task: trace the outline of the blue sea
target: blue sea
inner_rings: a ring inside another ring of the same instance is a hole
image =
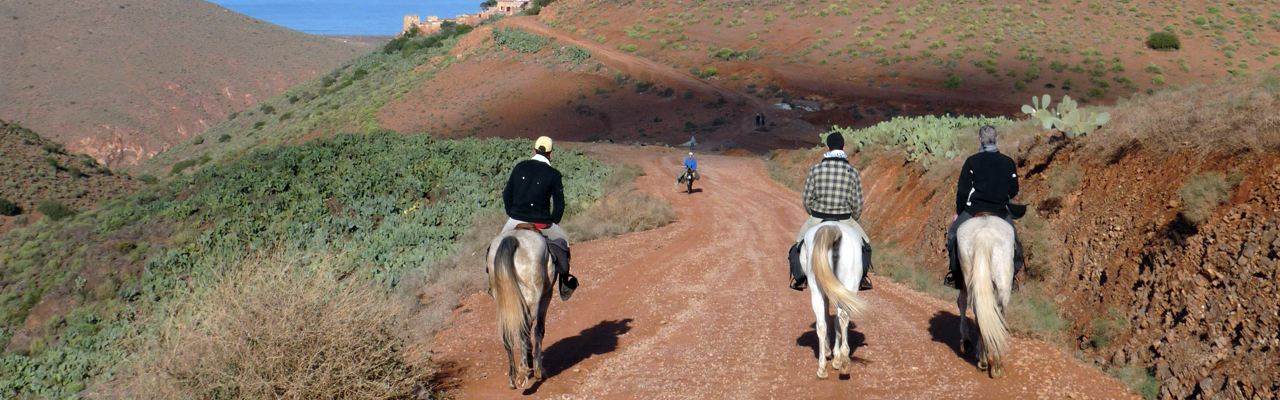
[[[479,13],[481,0],[420,0],[416,1],[402,0],[211,0],[211,2],[252,17],[299,31],[319,35],[396,35],[402,30],[404,15],[420,15],[423,20],[432,15],[442,18],[452,18],[461,14]]]

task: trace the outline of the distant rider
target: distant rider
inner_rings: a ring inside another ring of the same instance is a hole
[[[565,232],[558,224],[562,218],[565,206],[561,173],[551,166],[552,141],[549,137],[543,136],[536,140],[533,158],[516,164],[503,191],[504,209],[509,218],[502,231],[507,232],[515,229],[518,224],[527,223],[539,229],[548,240],[548,247],[554,258],[562,299],[567,300],[579,284],[577,279],[569,274],[569,258],[568,239]]]
[[[980,149],[978,153],[967,158],[962,167],[958,181],[953,222],[947,232],[947,248],[949,256],[949,270],[943,283],[958,288],[964,283],[960,273],[959,257],[956,239],[958,227],[978,213],[989,212],[1006,220],[1012,227],[1014,219],[1022,216],[1025,212],[1025,206],[1011,204],[1011,199],[1018,194],[1019,185],[1015,162],[1009,157],[999,152],[997,145],[997,131],[990,125],[979,128]],[[1014,276],[1023,267],[1023,252],[1020,240],[1015,239]]]
[[[841,133],[830,133],[826,138],[826,143],[829,150],[821,161],[810,169],[803,190],[803,204],[809,216],[802,225],[788,254],[791,276],[791,289],[804,290],[807,286],[807,279],[799,260],[801,246],[806,232],[825,220],[833,220],[838,221],[852,228],[862,239],[863,276],[861,281],[860,290],[867,290],[873,288],[866,275],[871,266],[870,261],[871,252],[867,235],[857,221],[862,213],[863,199],[859,171],[849,164],[847,154],[843,151],[844,139]]]
[[[689,179],[695,179],[697,172],[697,162],[692,152],[689,152],[687,158],[684,162],[684,166],[689,174],[690,174]]]

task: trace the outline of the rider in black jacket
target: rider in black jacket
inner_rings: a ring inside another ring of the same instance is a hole
[[[513,169],[503,192],[504,209],[509,218],[502,232],[513,230],[521,223],[533,224],[548,240],[548,250],[552,253],[558,277],[562,299],[567,300],[579,284],[577,279],[569,274],[569,263],[570,257],[567,234],[558,224],[564,215],[565,205],[561,172],[552,167],[550,162],[552,143],[550,138],[542,136],[535,143],[535,154],[531,159],[520,162]]]
[[[968,158],[963,164],[957,186],[955,215],[952,224],[947,232],[947,248],[949,255],[949,270],[943,284],[959,287],[964,282],[959,276],[960,270],[956,240],[956,233],[960,225],[978,213],[987,212],[997,215],[1013,225],[1013,219],[1022,215],[1011,212],[1011,200],[1018,194],[1019,186],[1016,165],[1011,158],[999,152],[996,142],[997,136],[995,128],[991,126],[984,126],[979,129],[980,149],[978,153]],[[1015,241],[1014,270],[1015,276],[1022,266],[1022,247],[1020,241]],[[1016,210],[1025,211],[1021,206],[1013,205]]]

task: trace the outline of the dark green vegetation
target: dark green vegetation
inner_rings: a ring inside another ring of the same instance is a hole
[[[345,134],[302,144],[255,150],[225,165],[210,164],[91,211],[15,230],[0,239],[0,306],[0,341],[9,339],[43,296],[54,296],[72,305],[68,312],[51,316],[0,359],[0,397],[27,396],[64,397],[105,374],[124,357],[121,342],[138,330],[133,322],[170,300],[173,290],[221,273],[223,266],[237,264],[257,253],[280,250],[332,255],[336,275],[367,278],[386,288],[396,287],[407,274],[429,275],[433,264],[455,253],[455,242],[470,230],[478,210],[500,207],[502,186],[512,164],[527,156],[532,143],[526,140],[488,140],[438,141],[426,135],[405,135],[381,131],[369,134]],[[578,213],[600,196],[611,169],[572,150],[556,154],[556,166],[564,173],[569,216]]]
[[[551,43],[553,39],[533,34],[521,29],[513,28],[497,28],[492,30],[492,36],[497,44],[522,53],[536,53],[542,50],[543,47]]]
[[[23,210],[10,200],[6,199],[0,198],[0,215],[7,216],[15,216],[22,213]]]
[[[1156,50],[1177,50],[1181,48],[1181,42],[1175,33],[1162,31],[1160,32],[1154,32],[1147,37],[1146,44],[1149,48]]]

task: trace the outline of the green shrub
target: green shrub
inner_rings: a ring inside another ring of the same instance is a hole
[[[491,34],[496,44],[503,46],[521,53],[536,53],[542,50],[543,47],[551,43],[553,39],[537,35],[518,28],[499,28],[492,30]]]
[[[963,84],[963,79],[958,75],[950,75],[944,82],[944,88],[951,89],[960,88]]]
[[[272,105],[267,104],[263,104],[260,108],[263,113],[267,115],[275,114],[276,110]]]
[[[1163,31],[1158,31],[1150,34],[1146,41],[1146,46],[1154,50],[1167,51],[1178,50],[1181,46],[1180,40],[1175,33]]]
[[[633,44],[627,44],[623,45],[619,45],[617,48],[620,50],[631,53],[635,52],[638,50],[638,46],[637,46]]]
[[[1155,74],[1163,74],[1165,71],[1164,67],[1156,64],[1151,64],[1144,68],[1144,72]]]
[[[576,64],[585,61],[591,57],[591,53],[589,50],[576,46],[569,45],[554,49],[553,53],[559,63],[572,63]]]
[[[192,141],[194,145],[200,145],[204,143],[204,138],[202,135],[198,135],[194,137]]]
[[[0,198],[0,215],[9,216],[14,216],[18,215],[22,213],[22,209],[17,205],[13,202],[7,199]]]
[[[153,175],[147,174],[138,176],[138,180],[144,183],[149,185],[157,183],[159,179]]]
[[[47,216],[54,221],[59,221],[67,217],[75,214],[76,213],[60,202],[52,199],[46,199],[41,201],[37,205],[37,211]]]
[[[1166,84],[1165,83],[1165,81],[1162,75],[1157,75],[1152,78],[1152,84],[1157,86]]]
[[[223,134],[219,136],[218,141],[220,143],[224,143],[229,141],[232,137],[231,135],[227,134]]]

